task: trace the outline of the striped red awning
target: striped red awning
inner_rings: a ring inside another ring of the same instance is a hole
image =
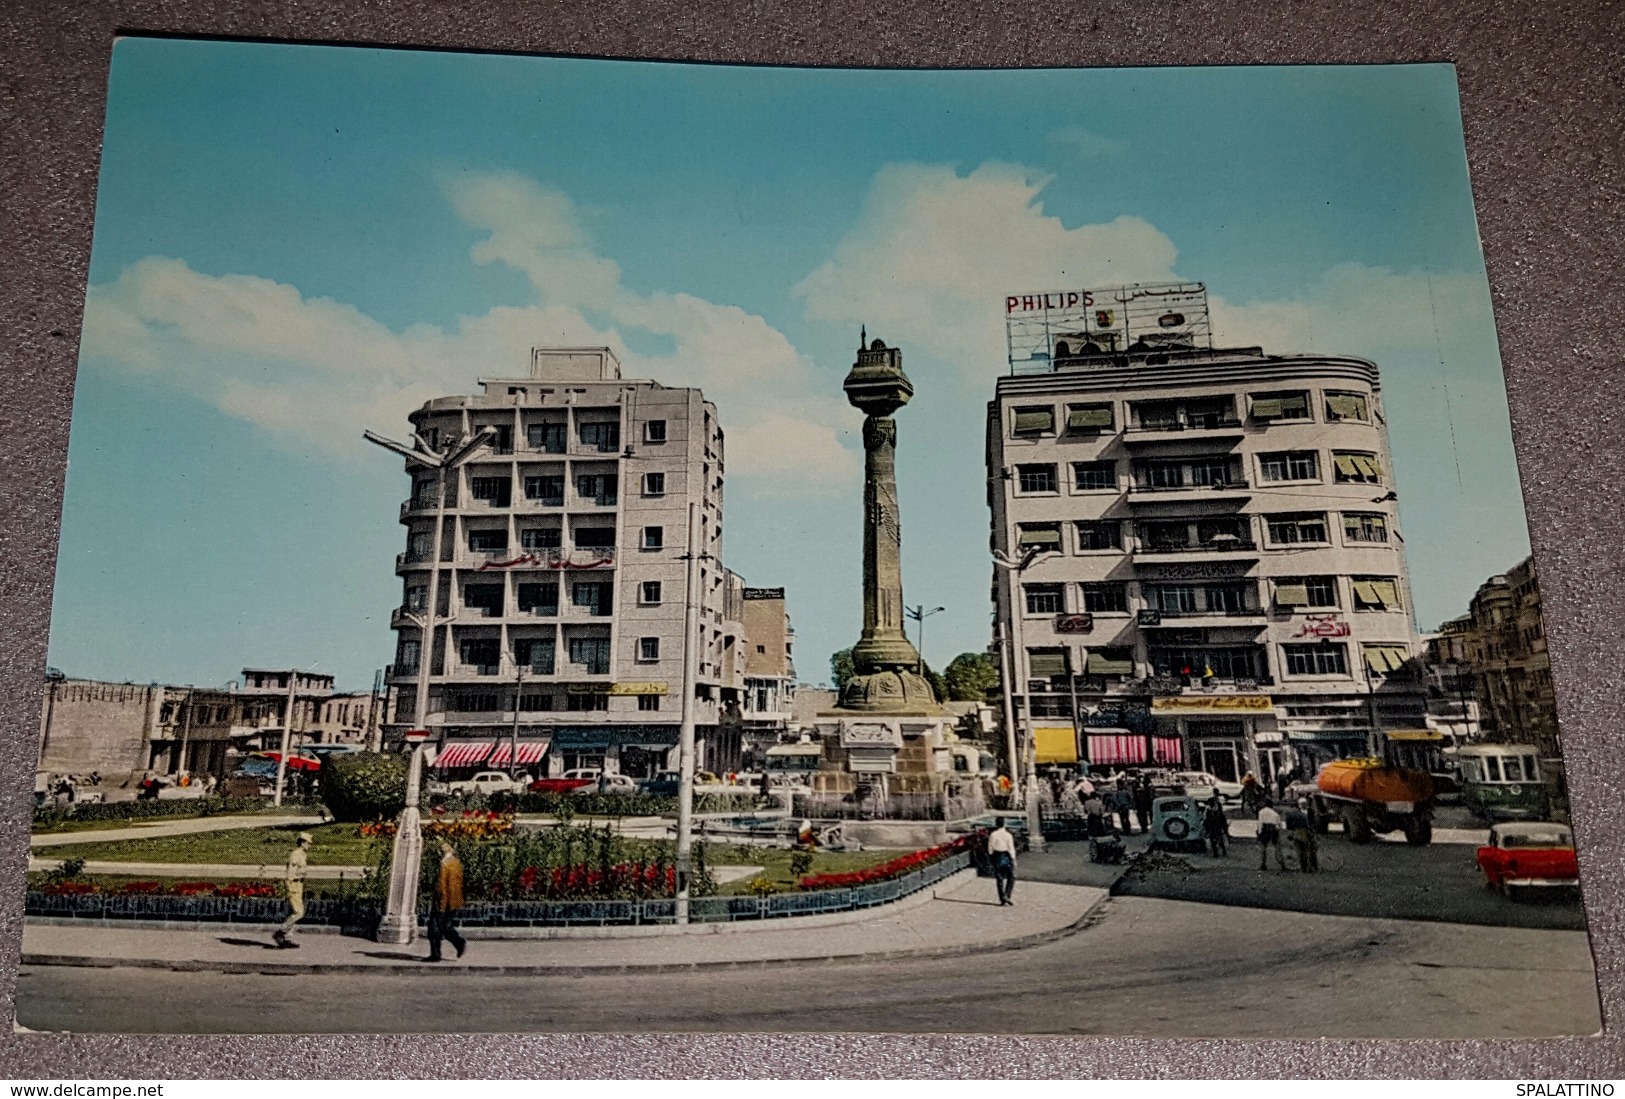
[[[435,766],[442,769],[450,769],[475,765],[485,760],[494,746],[493,742],[484,741],[478,742],[452,741],[436,757]]]
[[[550,740],[521,741],[518,746],[517,765],[521,766],[532,765],[541,761],[548,749]],[[486,762],[487,766],[494,768],[507,766],[512,747],[508,742],[497,745],[494,752]]]
[[[1088,763],[1093,764],[1122,765],[1142,765],[1146,763],[1147,736],[1127,733],[1106,734],[1089,734],[1088,739]],[[1155,763],[1180,764],[1183,758],[1180,737],[1157,736],[1152,738]]]

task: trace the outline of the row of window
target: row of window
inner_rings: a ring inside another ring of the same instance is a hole
[[[1128,401],[1125,431],[1210,430],[1242,426],[1235,396],[1226,396]],[[1068,433],[1097,435],[1117,431],[1118,416],[1116,402],[1085,402],[1064,405],[1064,421],[1057,418],[1055,405],[1044,404],[1013,406],[1009,433],[1018,439]],[[1263,425],[1279,422],[1313,422],[1315,399],[1309,389],[1244,394],[1252,423]],[[1370,423],[1373,419],[1369,398],[1360,392],[1323,391],[1321,413],[1327,423],[1345,422]]]
[[[501,553],[510,550],[509,531],[505,528],[473,528],[466,531],[468,550],[473,553]],[[557,527],[522,528],[519,532],[521,549],[526,550],[562,549],[562,530]],[[572,533],[575,546],[582,549],[614,549],[616,542],[616,527],[579,527]],[[664,548],[664,526],[653,525],[641,527],[638,545],[643,550],[660,550]],[[410,548],[428,553],[432,548],[429,534],[414,534]]]
[[[1144,553],[1173,552],[1192,550],[1249,550],[1256,547],[1252,518],[1243,514],[1211,517],[1126,520],[1085,520],[1072,522],[1077,553],[1123,551],[1130,531],[1137,540],[1133,551]],[[1387,544],[1389,540],[1389,519],[1385,513],[1353,512],[1292,512],[1261,514],[1268,547],[1331,546],[1331,530],[1340,523],[1343,545]],[[1021,547],[1064,552],[1063,526],[1060,522],[1018,523],[1017,544]]]
[[[1146,667],[1149,675],[1224,680],[1269,678],[1267,650],[1263,645],[1203,646],[1152,646],[1147,648]],[[1132,649],[1125,647],[1090,648],[1084,655],[1083,668],[1074,670],[1071,649],[1033,648],[1027,650],[1030,680],[1064,680],[1075,674],[1106,678],[1127,678],[1136,675]],[[1308,643],[1280,644],[1280,668],[1286,677],[1351,676],[1350,642],[1325,640]],[[1357,649],[1367,675],[1409,675],[1414,667],[1408,645],[1402,642],[1361,642]]]
[[[577,637],[568,639],[566,650],[571,671],[579,670],[589,675],[609,675],[611,655],[610,639],[606,637]],[[553,638],[529,639],[519,638],[512,641],[512,665],[534,675],[556,675],[556,646]],[[496,675],[502,672],[502,646],[499,638],[462,638],[457,645],[460,664],[476,669],[479,674]],[[400,671],[409,672],[416,669],[421,651],[420,640],[404,639],[399,644],[398,663]],[[636,661],[641,662],[658,662],[661,657],[662,639],[658,637],[639,637],[636,642]]]
[[[1141,492],[1201,488],[1248,488],[1249,484],[1242,456],[1215,455],[1175,459],[1133,461],[1129,464],[1128,490]],[[1259,483],[1323,482],[1320,452],[1312,450],[1257,453],[1257,479]],[[1336,450],[1329,453],[1332,484],[1383,485],[1383,467],[1376,453]],[[1119,492],[1124,488],[1116,460],[1069,462],[1071,492]],[[1062,491],[1061,467],[1054,463],[1020,463],[1014,468],[1017,495],[1052,495]]]
[[[1248,580],[1197,583],[1141,582],[1140,592],[1144,608],[1172,616],[1263,614],[1258,581]],[[1128,614],[1130,609],[1126,581],[1075,583],[1031,583],[1022,585],[1026,613],[1031,616],[1075,613]],[[1274,578],[1268,582],[1274,607],[1286,612],[1343,608],[1340,577],[1329,575]],[[1348,607],[1358,612],[1389,612],[1403,610],[1398,578],[1379,576],[1350,576]]]
[[[580,473],[574,478],[577,500],[600,506],[614,506],[618,504],[619,476],[614,473]],[[566,479],[562,474],[524,475],[521,482],[524,499],[540,507],[564,507]],[[472,476],[469,482],[471,498],[489,506],[503,508],[512,506],[513,478],[506,476]],[[666,476],[664,472],[647,472],[640,479],[640,494],[647,499],[666,496]],[[420,508],[433,506],[433,482],[424,482],[414,491],[413,506]]]
[[[578,712],[608,711],[610,695],[600,692],[568,692],[561,695],[550,692],[520,694],[518,708],[520,712],[531,712],[560,710]],[[448,710],[460,713],[512,712],[513,695],[503,695],[487,691],[460,691],[450,693],[447,702]],[[641,712],[658,712],[664,709],[662,695],[637,695],[635,708]]]

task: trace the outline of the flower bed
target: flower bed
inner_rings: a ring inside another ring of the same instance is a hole
[[[420,826],[425,837],[453,840],[484,840],[512,834],[515,824],[514,815],[484,810],[466,810],[456,815],[437,810]],[[397,831],[397,822],[390,820],[379,820],[361,825],[360,834],[365,837],[393,838]]]
[[[856,871],[813,875],[801,879],[798,886],[805,891],[856,887],[874,884],[901,876],[923,868],[966,849],[968,845],[968,837],[960,837],[937,846],[909,853],[881,864]]]

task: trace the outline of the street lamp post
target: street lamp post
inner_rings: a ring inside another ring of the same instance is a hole
[[[509,777],[512,781],[517,778],[518,768],[517,757],[518,753],[520,714],[523,684],[525,677],[525,666],[517,663],[516,688],[514,700],[514,714],[511,730],[509,766]]]
[[[1011,629],[1007,644],[1007,660],[1012,676],[1005,693],[1007,720],[1013,720],[1015,708],[1012,696],[1016,678],[1023,670],[1022,644],[1020,631],[1021,609],[1018,605],[1019,591],[1017,576],[1042,556],[1055,552],[1030,550],[1017,559],[998,553],[994,555],[994,565],[1006,574]],[[1043,849],[1036,763],[1035,731],[1029,727],[1024,731],[1024,758],[1025,770],[1023,790],[1030,847],[1034,850]]]
[[[919,656],[919,674],[924,675],[925,664],[923,639],[924,635],[924,621],[927,617],[945,611],[945,607],[939,606],[926,611],[923,604],[910,608],[905,608],[906,616],[918,623],[918,636],[917,648]]]
[[[679,749],[679,800],[675,857],[676,875],[675,919],[678,924],[688,924],[690,916],[690,882],[692,866],[692,842],[695,759],[695,727],[696,651],[699,610],[697,594],[699,561],[708,556],[695,547],[695,505],[691,503],[688,508],[685,562],[683,667],[681,681],[682,692]]]
[[[431,542],[431,565],[426,607],[415,619],[421,630],[413,724],[414,730],[426,729],[429,684],[438,602],[447,473],[456,470],[490,440],[492,433],[487,427],[440,450],[431,445],[420,433],[409,446],[364,430],[365,439],[435,471],[435,518]],[[416,935],[418,882],[422,853],[420,813],[422,755],[424,746],[422,740],[413,746],[409,764],[405,805],[399,818],[392,850],[390,878],[386,908],[377,933],[378,941],[399,945],[411,943]]]

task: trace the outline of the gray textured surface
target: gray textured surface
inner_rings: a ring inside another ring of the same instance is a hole
[[[0,203],[7,235],[0,289],[9,390],[0,417],[0,556],[6,562],[0,667],[0,877],[11,899],[0,912],[7,1016],[20,940],[20,883],[75,355],[89,245],[108,49],[119,30],[595,55],[773,63],[937,66],[1454,61],[1459,69],[1469,152],[1543,593],[1606,1019],[1617,1027],[1625,984],[1625,812],[1620,745],[1625,456],[1615,445],[1625,399],[1618,326],[1605,327],[1625,293],[1618,264],[1625,245],[1621,133],[1625,131],[1625,9],[1620,4],[1451,0],[1412,4],[1318,0],[1300,3],[1151,0],[1102,4],[950,0],[930,5],[664,0],[660,3],[475,0],[452,7],[405,0],[250,0],[77,3],[13,0],[0,17]],[[176,1039],[18,1036],[0,1038],[0,1070],[10,1076],[429,1076],[1214,1076],[1583,1077],[1625,1072],[1625,1045],[1616,1033],[1597,1039],[1541,1042],[1277,1043],[862,1037],[832,1042],[789,1036],[472,1037],[455,1043],[404,1038]]]

